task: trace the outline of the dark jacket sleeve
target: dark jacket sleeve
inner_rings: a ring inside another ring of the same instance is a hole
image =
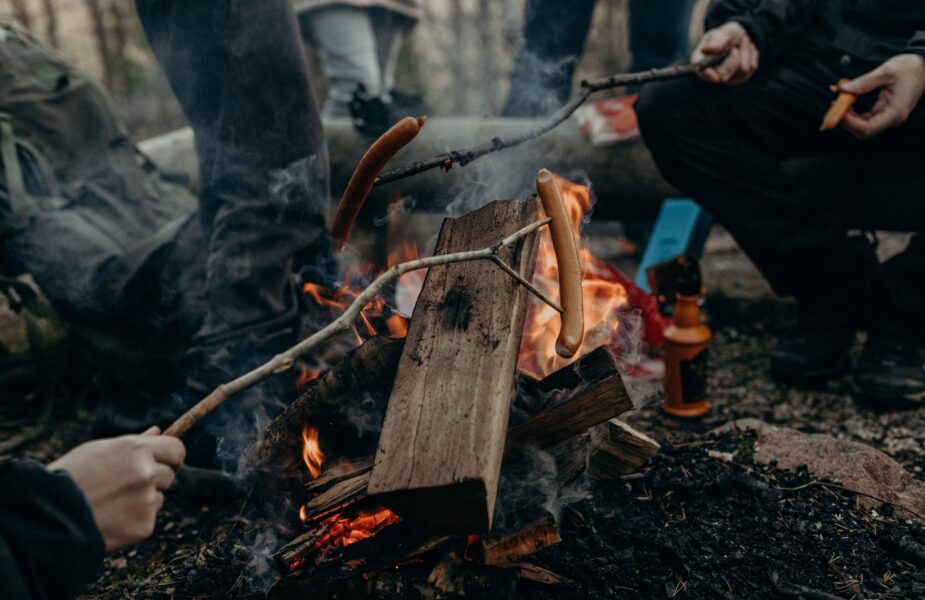
[[[764,58],[776,56],[786,49],[793,37],[805,29],[817,0],[720,0],[712,5],[706,19],[707,28],[713,28],[730,21],[739,23],[744,27]]]
[[[925,58],[925,30],[917,31],[910,41],[905,51],[907,53],[912,53],[921,55]]]
[[[32,461],[7,461],[0,464],[0,598],[7,600],[36,600],[70,598],[94,578],[101,565],[104,554],[104,544],[93,518],[91,510],[83,493],[65,472],[49,472],[39,463]]]

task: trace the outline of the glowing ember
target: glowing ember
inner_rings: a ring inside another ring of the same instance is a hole
[[[388,509],[381,507],[362,508],[355,514],[349,515],[345,512],[336,514],[323,520],[319,525],[326,529],[326,533],[315,542],[314,547],[321,551],[333,547],[345,547],[360,541],[370,538],[383,529],[399,521],[400,517]]]
[[[325,457],[320,447],[318,432],[316,428],[306,425],[303,429],[303,442],[302,457],[312,479],[316,478],[320,475],[323,462]]]

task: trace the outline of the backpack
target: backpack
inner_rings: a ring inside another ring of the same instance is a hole
[[[17,25],[0,25],[0,274],[10,277],[28,272],[59,314],[67,320],[84,357],[89,356],[123,386],[172,386],[169,375],[179,373],[178,363],[204,316],[205,244],[198,218],[196,197],[186,187],[166,180],[130,140],[105,91],[92,78],[68,65],[57,53],[34,40]]]

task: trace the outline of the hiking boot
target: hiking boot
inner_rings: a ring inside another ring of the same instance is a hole
[[[845,306],[827,302],[811,303],[800,303],[800,311],[798,323],[778,344],[771,354],[771,368],[773,376],[785,381],[801,383],[819,382],[845,372],[849,365],[849,351],[855,337],[856,327],[849,316]]]
[[[913,408],[925,405],[925,333],[911,334],[896,327],[871,329],[855,371],[854,377],[859,399],[882,408]]]

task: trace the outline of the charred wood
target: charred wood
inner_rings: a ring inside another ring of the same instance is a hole
[[[607,432],[605,438],[592,450],[588,467],[589,475],[595,479],[604,480],[616,479],[634,472],[640,468],[659,452],[660,446],[655,440],[631,427],[618,419],[612,419],[606,424]]]
[[[370,480],[369,495],[405,518],[445,531],[482,532],[490,528],[504,449],[514,375],[527,304],[527,290],[505,273],[478,263],[463,263],[431,268],[415,308],[393,387]],[[498,201],[458,218],[445,220],[434,255],[464,251],[489,245],[534,221],[539,208],[535,199],[527,201]],[[527,279],[533,274],[537,237],[532,234],[515,247],[503,250],[501,258]]]
[[[551,516],[544,516],[534,521],[521,529],[505,535],[486,534],[482,536],[474,552],[476,560],[483,564],[493,566],[503,566],[512,564],[533,553],[560,542],[561,538],[558,530]]]

